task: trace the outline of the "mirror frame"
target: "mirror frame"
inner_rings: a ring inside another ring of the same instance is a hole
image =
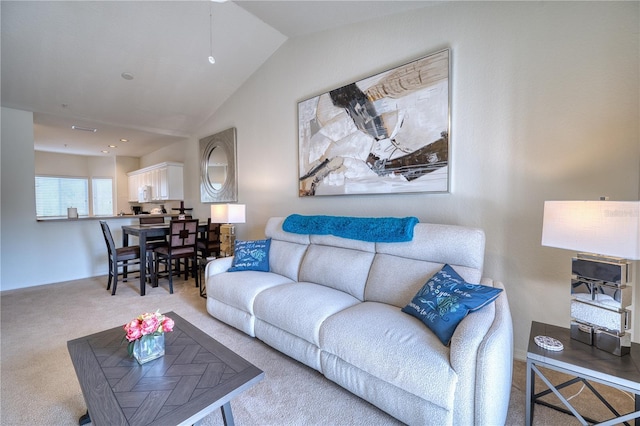
[[[200,190],[202,203],[237,202],[237,178],[236,155],[236,128],[231,128],[199,140],[200,146]],[[209,158],[214,149],[222,149],[226,155],[228,162],[227,175],[225,181],[219,190],[214,188],[209,178],[208,169]]]

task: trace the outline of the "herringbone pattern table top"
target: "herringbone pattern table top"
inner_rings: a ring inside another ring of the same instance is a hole
[[[174,331],[165,334],[165,356],[140,366],[134,358],[128,358],[126,341],[123,342],[124,330],[119,327],[68,342],[68,348],[94,425],[162,425],[191,424],[227,403],[235,396],[263,378],[263,372],[174,313],[170,312],[165,314],[175,321]]]

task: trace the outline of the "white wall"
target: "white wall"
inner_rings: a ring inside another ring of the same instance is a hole
[[[544,2],[449,2],[403,15],[288,41],[212,118],[198,133],[198,138],[235,126],[238,137],[239,201],[247,204],[247,224],[238,226],[239,237],[261,237],[267,217],[293,213],[351,215],[414,215],[426,222],[449,223],[481,227],[487,234],[485,275],[505,282],[513,315],[517,356],[524,355],[531,320],[543,321],[565,326],[569,323],[569,281],[571,252],[540,246],[543,202],[555,199],[594,199],[605,194],[616,200],[637,200],[640,175],[638,2]],[[297,102],[448,46],[452,54],[451,166],[453,183],[451,195],[417,194],[297,198]]]
[[[2,182],[0,224],[0,290],[7,290],[107,274],[106,246],[97,220],[36,222],[34,177],[35,163],[35,153],[33,147],[33,113],[3,107],[0,114],[2,127],[1,142],[1,178]],[[108,221],[117,242],[121,240],[120,226],[132,223],[129,218]],[[64,159],[56,156],[56,161],[64,161],[67,166],[71,164],[77,166],[78,162],[68,158]],[[51,165],[46,169],[53,174],[58,174],[59,170]],[[105,164],[106,160],[101,163],[100,169],[106,172]],[[86,159],[78,163],[88,167]],[[43,154],[40,158],[53,158]]]
[[[129,195],[128,178],[127,173],[136,170],[140,169],[140,159],[136,157],[116,156],[115,159],[115,175],[116,197],[116,204],[115,212],[118,213],[122,212],[128,214],[132,212],[131,206],[129,202]]]
[[[481,227],[487,234],[485,275],[506,283],[515,327],[516,354],[523,357],[531,319],[566,326],[569,321],[569,252],[540,246],[543,201],[554,199],[594,199],[605,194],[616,200],[637,200],[640,190],[639,72],[640,68],[638,30],[640,23],[638,2],[447,2],[420,11],[288,41],[190,140],[139,165],[181,160],[166,157],[182,151],[185,167],[185,203],[194,207],[195,216],[207,217],[208,205],[199,204],[198,139],[234,126],[238,129],[239,201],[247,204],[247,224],[237,226],[239,238],[261,238],[267,217],[293,213],[351,215],[415,215],[425,222],[450,223]],[[297,198],[297,102],[307,98],[417,58],[446,46],[452,49],[452,193],[444,195],[417,194]],[[2,108],[2,239],[1,290],[80,278],[106,272],[103,244],[96,221],[55,225],[36,223],[33,190],[33,142],[30,113]],[[35,259],[39,268],[24,268],[25,259]]]

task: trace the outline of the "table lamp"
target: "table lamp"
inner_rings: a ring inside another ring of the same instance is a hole
[[[631,343],[631,312],[628,308],[632,303],[632,261],[640,259],[640,201],[545,201],[541,245],[579,251],[572,261],[571,294],[571,334],[572,338],[619,356],[629,354]]]
[[[235,223],[245,223],[245,204],[211,204],[211,221],[214,223],[220,223],[220,256],[223,257],[232,256],[234,252],[235,242]]]

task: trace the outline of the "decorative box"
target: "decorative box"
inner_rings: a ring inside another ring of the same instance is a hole
[[[630,328],[631,320],[631,315],[630,311],[624,310],[621,311],[608,309],[588,303],[584,303],[576,299],[571,301],[571,317],[581,323],[585,323],[621,333]]]
[[[620,356],[628,354],[630,352],[631,342],[631,333],[624,333],[620,334],[602,329],[596,329],[594,335],[594,345],[598,348],[607,352]]]
[[[625,285],[619,286],[606,284],[600,281],[593,281],[586,279],[574,279],[571,280],[571,294],[578,300],[584,303],[588,303],[612,310],[622,311],[632,304],[632,287]]]
[[[602,260],[595,261],[590,259],[586,259],[574,257],[572,260],[572,274],[577,278],[583,278],[605,282],[611,285],[621,286],[631,283],[631,268],[628,262],[622,260],[618,263],[602,261]]]
[[[576,321],[571,321],[570,328],[570,334],[571,338],[579,341],[588,345],[593,345],[594,341],[594,327],[588,324],[580,323]]]

